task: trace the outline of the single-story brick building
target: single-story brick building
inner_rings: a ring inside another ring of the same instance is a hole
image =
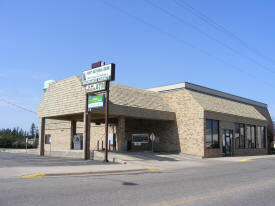
[[[203,157],[209,157],[251,155],[268,154],[269,140],[272,138],[272,122],[266,104],[186,82],[148,89],[140,89],[113,83],[110,84],[110,103],[109,140],[111,144],[110,149],[118,151],[137,151],[144,150],[170,152],[178,152]],[[38,115],[40,119],[40,142],[41,155],[50,151],[63,151],[82,150],[85,143],[85,138],[83,126],[85,107],[85,88],[81,85],[81,77],[75,76],[50,84],[45,93],[38,109]],[[90,150],[102,150],[105,144],[104,115],[104,108],[89,110],[90,128]]]

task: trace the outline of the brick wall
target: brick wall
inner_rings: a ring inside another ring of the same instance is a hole
[[[161,94],[170,107],[175,111],[176,115],[176,121],[174,121],[169,133],[167,133],[167,139],[173,139],[176,134],[178,136],[178,140],[180,144],[180,152],[187,154],[203,157],[204,155],[204,114],[203,109],[193,98],[188,91],[184,90],[179,90],[177,91],[162,93]]]
[[[52,151],[59,151],[70,150],[71,144],[71,123],[70,121],[52,120],[48,120],[46,123],[46,128],[45,132],[46,136],[47,134],[51,135],[51,138],[52,142],[51,147]],[[99,149],[102,149],[102,142],[103,140],[103,145],[105,149],[105,128],[104,124],[99,125],[91,124],[91,128],[90,129],[91,133],[90,146],[92,150],[97,150],[98,146],[97,146],[99,141]],[[83,126],[83,122],[77,122],[76,129],[76,133],[79,134],[83,134],[84,129]],[[115,133],[115,128],[112,124],[110,127],[109,125],[109,133]],[[45,151],[49,151],[50,150],[50,146],[49,144],[45,144]]]

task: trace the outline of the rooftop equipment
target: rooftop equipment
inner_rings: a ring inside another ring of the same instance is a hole
[[[43,88],[44,94],[48,88],[50,84],[57,82],[53,80],[48,80],[44,82],[44,86]]]

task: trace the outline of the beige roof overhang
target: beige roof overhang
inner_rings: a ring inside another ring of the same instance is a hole
[[[154,92],[121,85],[112,83],[110,85],[110,115],[125,116],[150,119],[169,120],[175,120],[175,115],[168,105],[159,94],[158,92]],[[55,118],[69,116],[78,115],[84,112],[85,108],[85,88],[81,84],[81,77],[75,76],[51,84],[45,93],[38,108],[38,117]],[[96,109],[91,112],[100,114],[104,113],[103,109]]]
[[[213,112],[231,116],[239,117],[244,119],[246,118],[263,122],[267,123],[268,120],[255,108],[255,106],[230,100],[224,98],[218,97],[211,95],[193,91],[189,90],[185,90],[190,94],[204,110],[209,113]]]

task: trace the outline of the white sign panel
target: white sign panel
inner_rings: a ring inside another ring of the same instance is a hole
[[[73,141],[74,145],[74,149],[76,150],[80,150],[81,148],[81,137],[78,133],[77,135],[74,135]]]
[[[115,65],[113,64],[109,64],[103,66],[88,70],[83,72],[82,77],[82,85],[85,85],[99,82],[106,81],[110,81],[114,80],[114,73]]]
[[[141,146],[143,144],[140,142],[133,142],[134,144],[134,146]]]
[[[113,141],[114,135],[113,133],[109,133],[108,136],[108,143],[111,145],[113,145]]]

